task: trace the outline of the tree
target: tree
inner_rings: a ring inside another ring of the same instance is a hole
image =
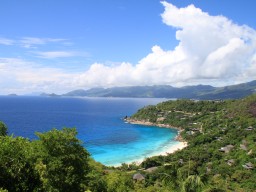
[[[130,175],[126,173],[124,173],[120,171],[117,171],[110,173],[107,175],[106,176],[107,186],[108,190],[106,191],[113,192],[123,192],[134,191],[134,187],[133,182]]]
[[[71,129],[65,128],[61,130],[54,129],[46,133],[36,133],[40,140],[34,142],[35,147],[38,149],[36,166],[34,167],[40,176],[40,180],[42,181],[44,190],[49,191],[84,191],[83,186],[86,185],[86,176],[89,171],[89,167],[88,162],[89,158],[89,154],[81,144],[81,142],[76,138],[77,130],[73,128]]]
[[[4,123],[0,121],[0,136],[6,136],[8,132],[7,131],[7,127]]]
[[[202,181],[201,180],[200,176],[196,175],[191,175],[189,176],[188,176],[186,180],[183,183],[183,184],[182,188],[184,192],[196,192],[201,191],[201,190],[204,185]]]
[[[40,185],[40,181],[38,175],[34,171],[34,165],[32,157],[34,153],[33,154],[33,149],[30,141],[21,137],[17,137],[15,138],[11,136],[0,136],[0,186],[9,191],[32,191],[36,189]]]

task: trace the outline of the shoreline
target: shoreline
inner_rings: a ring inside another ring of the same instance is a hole
[[[164,149],[160,151],[156,151],[141,158],[136,160],[137,161],[122,162],[124,163],[130,165],[128,164],[136,163],[134,164],[139,165],[147,158],[148,158],[156,156],[166,156],[175,152],[179,150],[181,150],[187,147],[188,145],[188,143],[182,138],[180,134],[183,130],[184,129],[180,127],[176,127],[169,125],[165,124],[161,124],[153,123],[147,121],[135,120],[128,117],[129,118],[124,118],[124,121],[131,124],[135,124],[149,126],[154,126],[164,128],[170,128],[178,130],[178,134],[175,138],[175,141],[178,142],[174,144],[170,142],[170,143],[163,148]],[[122,165],[122,163],[121,164],[113,165],[113,167],[118,167]]]
[[[124,118],[124,121],[131,124],[143,125],[148,126],[154,126],[164,128],[169,128],[178,130],[178,134],[175,138],[176,141],[184,142],[188,143],[181,137],[180,133],[184,130],[182,127],[177,127],[167,124],[163,124],[153,123],[148,121],[140,120],[130,119],[132,118],[126,117],[128,118]]]
[[[148,158],[156,156],[166,156],[175,152],[183,149],[188,146],[187,142],[182,141],[184,142],[177,141],[175,144],[171,143],[163,148],[163,150],[159,151],[155,151],[142,157],[137,159],[134,161],[129,161],[113,165],[108,165],[106,166],[114,167],[118,167],[122,166],[123,163],[129,165],[134,163],[139,166],[146,158]]]

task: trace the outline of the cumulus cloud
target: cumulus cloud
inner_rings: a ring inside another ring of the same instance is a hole
[[[179,85],[200,84],[224,85],[227,83],[239,83],[255,79],[256,75],[256,31],[245,25],[241,26],[236,24],[224,16],[212,16],[193,5],[182,8],[178,8],[170,3],[162,2],[165,11],[161,14],[163,23],[177,30],[175,38],[179,41],[177,45],[173,50],[163,50],[160,46],[156,45],[152,47],[151,52],[135,64],[125,62],[113,65],[106,65],[99,63],[92,64],[87,71],[70,74],[69,72],[55,68],[38,67],[36,64],[21,60],[14,60],[10,58],[4,58],[0,59],[0,86],[1,90],[5,90],[7,86],[11,84],[14,92],[32,91],[63,92],[79,88],[104,87],[142,85],[153,85],[160,84]],[[24,38],[22,44],[26,47],[31,47],[49,42],[64,41],[63,39]],[[53,52],[36,52],[37,55],[45,58],[68,57],[75,53],[60,51]]]
[[[178,48],[179,46],[186,56],[186,61],[191,66],[196,69],[193,74],[193,79],[215,79],[221,81],[230,78],[236,80],[247,71],[249,66],[253,65],[250,60],[256,50],[256,31],[246,26],[240,26],[235,24],[230,20],[222,16],[212,16],[191,5],[185,8],[178,8],[173,5],[166,2],[163,2],[165,9],[164,13],[162,14],[163,22],[170,26],[177,28],[176,37],[179,42]],[[247,77],[253,79],[256,75]]]
[[[256,73],[255,67],[256,39],[256,31],[246,25],[240,26],[223,16],[212,16],[191,4],[184,8],[179,8],[167,2],[162,2],[165,9],[161,16],[163,22],[167,25],[176,29],[176,38],[179,43],[173,50],[164,50],[160,47],[156,45],[152,47],[152,51],[135,65],[124,63],[117,66],[109,67],[102,64],[93,64],[90,69],[76,79],[79,85],[87,87],[91,87],[95,85],[100,86],[150,85],[159,84],[181,85],[203,83],[219,85],[225,85],[228,80],[233,83],[237,83],[249,80],[255,79]]]

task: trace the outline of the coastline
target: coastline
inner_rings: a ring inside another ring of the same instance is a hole
[[[138,120],[132,119],[128,117],[127,117],[123,119],[125,120],[124,121],[131,124],[135,124],[149,126],[154,126],[164,128],[169,128],[178,130],[178,134],[175,138],[176,142],[177,141],[188,143],[181,137],[180,133],[184,130],[182,127],[177,127],[167,124],[152,123],[152,122],[142,120]]]
[[[136,159],[136,161],[129,161],[113,165],[109,165],[107,166],[119,167],[124,163],[129,165],[135,163],[136,165],[140,165],[146,158],[148,158],[156,156],[166,156],[184,148],[188,146],[186,142],[175,141],[177,142],[175,144],[171,143],[163,148],[164,149],[160,151],[156,151],[140,158]]]
[[[154,152],[142,158],[132,162],[124,162],[128,164],[134,163],[138,165],[140,165],[145,159],[146,158],[156,156],[166,156],[175,152],[179,150],[181,150],[187,147],[188,145],[188,143],[182,138],[180,134],[183,130],[183,128],[179,127],[172,126],[167,124],[159,124],[146,121],[139,120],[135,120],[128,117],[124,118],[124,121],[131,124],[135,124],[149,126],[154,126],[164,128],[170,128],[178,130],[178,134],[175,138],[176,143],[175,144],[171,143],[163,148],[163,150]],[[121,165],[116,165],[119,166]]]

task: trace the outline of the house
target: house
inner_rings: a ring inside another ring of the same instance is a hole
[[[215,137],[215,139],[219,141],[223,140],[222,137]]]
[[[137,173],[133,175],[133,181],[134,179],[137,183],[137,181],[141,181],[145,180],[145,178],[141,173]]]
[[[157,117],[157,122],[162,121],[166,120],[165,119],[165,117],[159,117],[158,119]]]
[[[235,163],[235,160],[233,159],[231,159],[227,161],[227,163],[230,167],[231,166]]]
[[[240,144],[240,148],[245,151],[249,150],[248,149],[246,145],[244,144]]]
[[[157,167],[151,167],[147,169],[146,168],[145,172],[151,173],[157,170],[159,168]]]
[[[227,153],[228,153],[235,147],[232,145],[228,145],[224,147],[221,147],[219,150],[219,151]]]
[[[186,134],[190,135],[194,135],[196,133],[193,131],[187,131]]]
[[[248,163],[247,163],[243,165],[242,165],[245,169],[252,170],[254,167],[252,163],[250,162]]]
[[[178,163],[181,164],[185,163],[184,162],[183,159],[179,159]]]
[[[109,174],[113,172],[113,170],[109,170],[105,169],[107,170],[103,170],[103,174]]]
[[[200,131],[200,128],[191,128],[190,130],[195,132]]]
[[[254,128],[250,126],[251,127],[249,127],[244,130],[251,131],[254,129]]]

